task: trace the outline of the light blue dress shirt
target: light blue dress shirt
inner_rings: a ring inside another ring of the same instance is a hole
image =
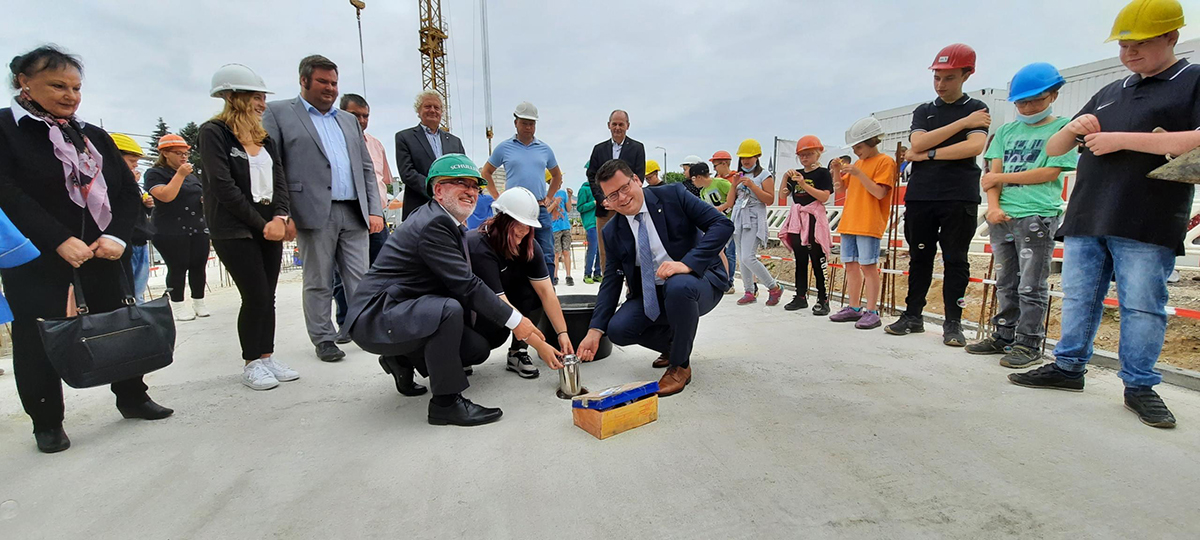
[[[356,189],[354,185],[350,159],[344,134],[336,118],[337,109],[332,107],[327,113],[322,113],[301,97],[302,102],[309,113],[310,118],[316,129],[331,168],[331,199],[335,201],[344,201],[357,199]]]
[[[429,131],[429,128],[422,124],[422,129],[429,143],[434,155],[435,159],[442,157],[443,153],[440,137],[440,130]]]

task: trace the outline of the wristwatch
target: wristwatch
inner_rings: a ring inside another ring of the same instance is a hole
[[[927,156],[929,160],[934,160],[936,155],[936,149],[932,149],[928,151]]]

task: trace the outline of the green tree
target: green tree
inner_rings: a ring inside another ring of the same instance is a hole
[[[193,167],[194,172],[198,177],[202,175],[202,166],[198,146],[199,128],[195,122],[188,122],[178,133],[188,144],[191,148],[191,152],[189,156],[189,162]]]
[[[157,125],[150,138],[149,147],[148,158],[152,161],[156,160],[159,154],[158,151],[158,141],[164,136],[170,133],[169,128],[162,117],[159,117],[157,121]]]
[[[666,172],[663,176],[663,183],[667,184],[680,183],[684,182],[686,178],[683,173],[679,172],[671,171],[673,172]]]

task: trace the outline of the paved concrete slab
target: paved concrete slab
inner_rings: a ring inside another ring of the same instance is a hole
[[[1120,381],[1109,370],[1092,370],[1084,394],[1018,388],[1007,383],[995,358],[976,357],[942,346],[937,331],[902,338],[855,330],[808,314],[735,305],[732,295],[700,323],[693,383],[684,393],[662,400],[658,422],[601,442],[572,426],[568,403],[554,397],[557,375],[546,370],[531,382],[504,371],[502,350],[476,371],[468,397],[506,411],[499,424],[472,429],[433,427],[425,424],[426,399],[401,397],[371,355],[349,346],[347,360],[334,365],[318,362],[303,329],[296,273],[280,284],[278,355],[302,373],[300,380],[263,393],[243,388],[235,329],[237,294],[221,288],[209,297],[213,317],[180,324],[177,363],[148,377],[154,399],[177,409],[176,416],[158,423],[121,420],[106,389],[67,390],[67,429],[75,446],[50,457],[37,453],[10,374],[0,380],[0,539],[70,538],[286,539],[375,538],[1196,538],[1200,525],[1195,498],[1200,488],[1200,394],[1165,385],[1160,390],[1182,424],[1173,432],[1144,427],[1122,406]],[[651,351],[627,348],[583,368],[583,382],[591,388],[658,377]],[[595,290],[581,284],[564,292]]]

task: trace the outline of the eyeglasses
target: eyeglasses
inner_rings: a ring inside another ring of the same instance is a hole
[[[452,179],[445,180],[439,183],[446,184],[451,184],[481,193],[483,192],[483,187],[479,185],[476,181],[470,179],[460,178]]]
[[[1014,103],[1018,107],[1025,107],[1035,105],[1039,105],[1049,99],[1050,95],[1051,94],[1047,93],[1040,96],[1019,100]]]
[[[186,150],[166,150],[162,153],[172,154],[181,157],[186,157],[190,155],[190,151]]]
[[[605,201],[612,203],[616,202],[620,196],[629,196],[632,189],[632,178],[630,178],[626,184],[616,190],[612,193],[605,196]]]

